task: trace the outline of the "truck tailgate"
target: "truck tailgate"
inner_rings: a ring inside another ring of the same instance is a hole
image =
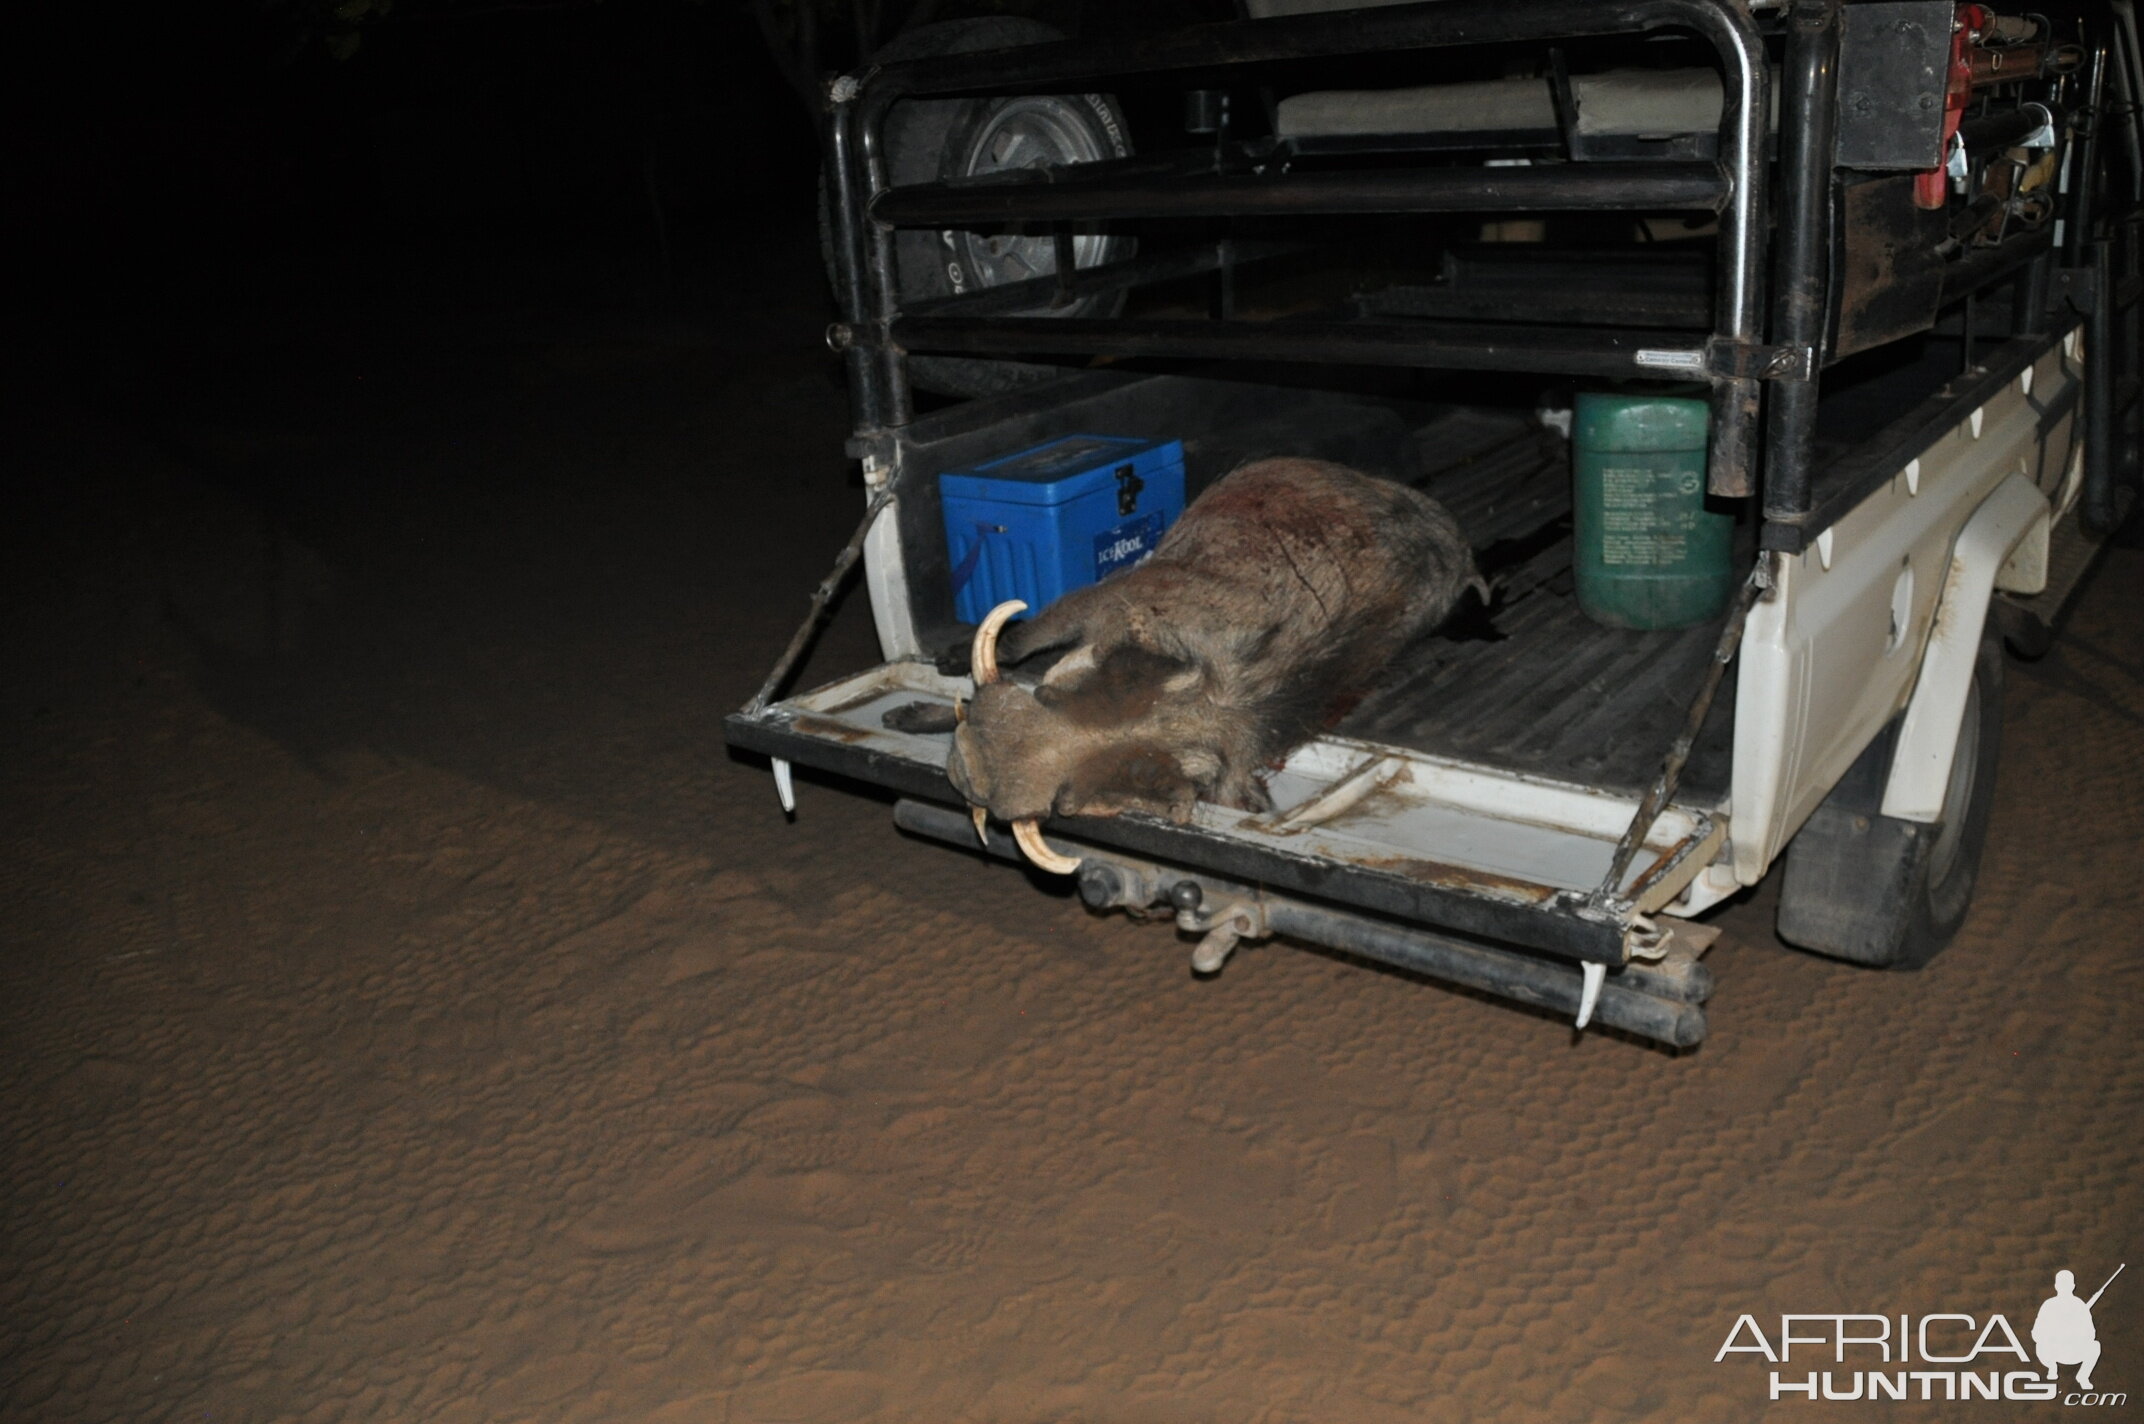
[[[1726,836],[1724,814],[1672,804],[1660,816],[1613,899],[1594,895],[1636,806],[1635,799],[1588,787],[1480,767],[1377,743],[1325,735],[1300,747],[1268,778],[1274,810],[1255,814],[1201,802],[1188,826],[1145,815],[1053,819],[1045,825],[1082,841],[1428,925],[1576,959],[1618,965],[1628,960],[1633,921],[1666,905],[1715,857]],[[894,731],[883,723],[886,712],[918,701],[944,707],[972,694],[972,684],[916,661],[889,663],[726,721],[727,740],[737,748],[879,784],[911,797],[958,803],[944,770],[950,737]]]

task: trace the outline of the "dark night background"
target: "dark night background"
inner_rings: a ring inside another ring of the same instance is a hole
[[[722,281],[728,248],[783,248],[809,218],[815,142],[802,100],[783,81],[749,9],[737,3],[504,3],[413,0],[345,24],[334,6],[226,1],[131,11],[55,6],[51,70],[37,73],[35,116],[13,126],[14,209],[32,310],[83,379],[130,340],[233,317],[240,308],[416,301],[484,309],[571,304],[659,310],[706,322],[746,295]]]
[[[541,3],[405,0],[391,8],[225,0],[122,12],[54,6],[43,67],[9,139],[17,309],[5,399],[30,430],[15,468],[15,656],[63,670],[142,598],[184,648],[189,679],[224,713],[314,758],[351,743],[385,744],[563,795],[601,781],[508,745],[501,723],[543,738],[635,740],[588,693],[621,682],[620,649],[653,625],[691,628],[700,645],[648,675],[681,691],[659,738],[680,762],[722,760],[713,709],[755,677],[731,639],[756,619],[791,621],[850,514],[839,369],[819,341],[832,307],[817,261],[813,122],[746,5],[665,0]],[[737,529],[781,527],[801,542],[787,557],[737,546]],[[38,708],[65,710],[63,676],[30,678]],[[869,643],[835,637],[829,652],[859,656]],[[837,32],[821,41],[823,63],[843,56]]]

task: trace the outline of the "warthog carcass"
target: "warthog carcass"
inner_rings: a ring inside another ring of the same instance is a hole
[[[1043,867],[1068,872],[1077,863],[1048,849],[1036,825],[1043,815],[1111,815],[1135,809],[1187,821],[1198,798],[1256,811],[1270,804],[1258,772],[1347,710],[1400,647],[1442,622],[1469,586],[1487,595],[1465,538],[1447,510],[1419,491],[1324,461],[1276,457],[1241,466],[1193,502],[1146,562],[1055,602],[1030,622],[1005,626],[1024,603],[1000,604],[977,629],[971,662],[978,691],[956,731],[946,769],[982,825],[985,812],[1012,823],[1023,850]],[[998,663],[1066,648],[1033,691],[1000,678]]]

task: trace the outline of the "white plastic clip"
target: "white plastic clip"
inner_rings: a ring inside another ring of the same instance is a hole
[[[1585,1029],[1593,1016],[1605,977],[1606,965],[1595,961],[1585,961],[1580,964],[1583,980],[1580,1004],[1574,1026],[1579,1030]]]
[[[771,759],[774,777],[779,800],[785,814],[794,815],[796,805],[791,762],[786,759],[776,757]]]

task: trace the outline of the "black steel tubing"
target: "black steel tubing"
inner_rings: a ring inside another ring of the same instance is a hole
[[[1637,32],[1677,25],[1693,29],[1713,44],[1722,61],[1725,86],[1721,159],[1735,188],[1722,222],[1721,312],[1733,320],[1720,333],[1738,340],[1755,340],[1759,334],[1768,71],[1763,43],[1748,12],[1723,0],[1442,0],[1432,3],[1204,25],[1142,38],[1134,48],[1106,40],[1073,41],[890,65],[863,76],[862,119],[873,133],[888,104],[910,95],[1045,90],[1115,77],[1407,50]]]
[[[852,332],[864,332],[875,313],[865,276],[866,244],[862,215],[856,200],[858,186],[849,180],[855,155],[853,149],[854,105],[837,102],[830,106],[825,132],[828,211],[837,303]],[[860,434],[881,428],[884,403],[875,354],[868,343],[852,342],[843,355],[855,430]]]
[[[2048,230],[2042,229],[2019,234],[1991,247],[1972,249],[1945,269],[1939,302],[1944,306],[1978,292],[2050,249],[2053,237]]]
[[[1240,267],[1305,250],[1300,243],[1215,243],[1076,269],[1062,284],[1073,300],[1214,272],[1226,265]],[[1046,307],[1060,289],[1060,275],[1054,274],[914,304],[908,311],[910,319],[1007,315]]]
[[[2047,123],[2051,119],[2059,129],[2062,120],[2040,105],[2034,104],[2019,109],[1965,122],[1960,127],[1960,137],[1969,155],[1977,156],[1989,151],[2012,147]]]
[[[1441,980],[1458,983],[1567,1016],[1576,1016],[1582,993],[1582,976],[1575,969],[1432,933],[1400,927],[1304,904],[1269,901],[1265,915],[1271,930]],[[1692,1047],[1703,1040],[1708,1025],[1701,1005],[1656,996],[1622,986],[1613,973],[1600,989],[1593,1017],[1602,1024],[1677,1047]]]
[[[894,96],[1037,92],[1132,75],[1171,73],[1197,74],[1239,66],[1444,47],[1635,32],[1672,25],[1688,26],[1719,44],[1724,19],[1745,26],[1755,54],[1758,38],[1746,15],[1709,0],[1441,0],[1437,3],[1398,5],[1259,20],[1205,23],[1140,38],[1134,47],[1103,39],[1059,42],[888,65],[865,78],[872,91],[884,86]]]
[[[2065,221],[2064,266],[2075,268],[2086,264],[2088,243],[2097,235],[2093,224],[2098,193],[2098,137],[2106,121],[2104,105],[2109,51],[2103,43],[2094,49],[2083,107],[2086,118],[2072,168],[2068,172],[2070,202]]]
[[[1491,168],[1459,167],[1380,172],[1320,172],[1272,178],[1236,175],[1195,178],[1154,177],[1097,181],[1081,177],[1077,169],[1053,170],[1051,181],[944,184],[897,188],[880,195],[869,207],[872,220],[898,227],[936,227],[1140,218],[1187,218],[1241,215],[1324,215],[1649,209],[1718,211],[1732,187],[1716,165],[1700,163],[1613,163]]]
[[[2046,329],[2051,313],[2050,309],[2053,257],[2044,250],[2026,265],[2020,276],[2013,305],[2016,330],[2021,334],[2042,332]]]
[[[883,333],[899,314],[898,267],[894,230],[876,221],[869,226],[866,248],[871,305],[877,326],[867,333],[871,358],[882,395],[884,425],[904,427],[912,418],[912,394],[907,376],[905,353]],[[854,111],[860,139],[845,181],[854,182],[861,167],[861,180],[855,190],[875,196],[888,189],[884,158],[879,150],[882,112],[874,112],[868,102]]]
[[[1268,929],[1278,934],[1575,1017],[1584,981],[1575,966],[1453,936],[1386,922],[1256,890]],[[1594,1019],[1604,1025],[1678,1047],[1691,1047],[1703,1040],[1707,1026],[1702,1004],[1712,990],[1712,974],[1694,963],[1680,982],[1638,964],[1610,972],[1597,1000]],[[1023,858],[1009,835],[994,825],[980,848],[966,813],[905,796],[895,802],[894,821],[901,829],[967,850],[982,849],[998,858],[1017,862]],[[1195,870],[1131,861],[1137,879],[1182,877],[1204,885],[1209,904],[1235,897],[1243,888]],[[1106,848],[1090,856],[1089,862],[1115,863]]]
[[[2116,524],[2114,426],[2114,371],[2117,346],[2115,340],[2113,286],[2115,272],[2111,241],[2101,240],[2091,244],[2092,298],[2085,329],[2084,470],[2080,512],[2088,528],[2099,533],[2111,533]]]
[[[1807,373],[1773,382],[1769,390],[1764,505],[1767,518],[1790,517],[1805,512],[1809,504],[1813,442],[1828,302],[1830,203],[1836,130],[1840,11],[1838,0],[1800,0],[1788,16],[1786,57],[1782,72],[1780,168],[1784,198],[1780,215],[1779,268],[1776,274],[1772,340],[1780,345],[1817,351]]]
[[[1552,373],[1606,378],[1659,377],[1664,366],[1637,362],[1639,350],[1698,351],[1690,331],[1634,331],[1613,328],[1583,329],[1430,321],[1391,323],[1288,321],[1252,322],[1022,318],[984,319],[912,318],[893,324],[892,341],[905,350],[1004,356],[1044,353],[1152,358],[1257,360]]]

